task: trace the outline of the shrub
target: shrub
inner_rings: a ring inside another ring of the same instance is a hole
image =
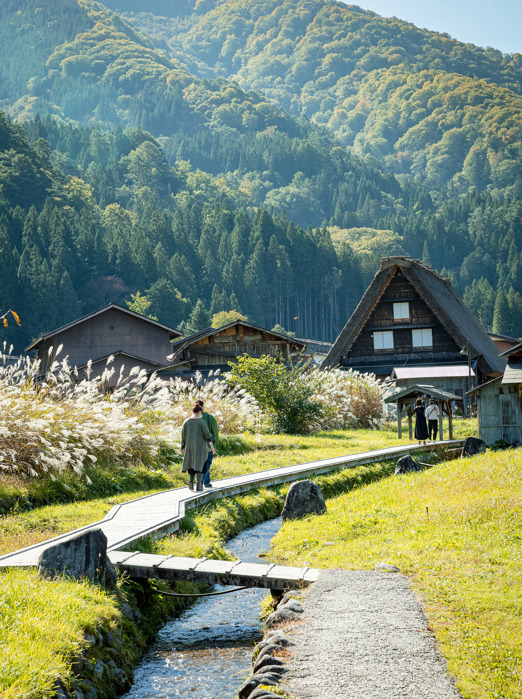
[[[310,431],[313,425],[319,424],[325,412],[325,406],[314,397],[321,385],[318,375],[308,371],[309,363],[299,363],[288,368],[282,357],[273,357],[265,355],[259,358],[254,358],[244,355],[239,358],[237,365],[231,364],[231,370],[227,378],[231,384],[241,388],[253,396],[261,408],[267,411],[275,430],[285,433],[304,433]]]
[[[243,355],[236,365],[232,365],[228,380],[234,385],[243,389],[253,396],[272,422],[274,429],[286,433],[303,433],[328,429],[347,428],[356,426],[376,428],[384,422],[383,384],[370,374],[362,374],[352,371],[334,370],[322,371],[317,368],[312,368],[309,362],[301,362],[289,367],[281,357],[264,356],[258,359]]]

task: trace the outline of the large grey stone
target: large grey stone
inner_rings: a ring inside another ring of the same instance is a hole
[[[472,437],[467,437],[462,448],[462,456],[473,456],[486,451],[486,445],[484,441],[480,439]]]
[[[397,460],[395,468],[395,475],[399,475],[414,472],[420,471],[421,467],[414,461],[411,455],[405,455]]]
[[[277,609],[281,610],[283,609],[290,610],[297,613],[303,613],[304,609],[300,602],[296,599],[292,599],[287,601],[284,605],[280,604],[278,605]]]
[[[255,674],[259,672],[264,668],[270,666],[270,667],[277,666],[283,666],[283,662],[279,659],[266,654],[262,656],[257,660],[253,666],[253,673]]]
[[[281,695],[268,690],[261,687],[258,687],[249,695],[249,699],[281,699]]]
[[[273,673],[259,673],[251,677],[239,688],[238,693],[239,699],[247,699],[259,685],[275,685],[280,681],[281,675]]]
[[[282,608],[284,609],[278,609],[274,612],[267,618],[266,623],[267,628],[271,628],[279,624],[284,623],[290,621],[294,621],[300,618],[300,614],[290,609]]]
[[[86,578],[92,582],[103,583],[114,583],[116,579],[116,573],[106,554],[107,550],[107,539],[104,533],[99,529],[94,529],[74,536],[43,551],[39,558],[38,567],[38,573],[39,577],[52,578],[63,575],[75,579]]]
[[[326,505],[324,497],[320,488],[316,483],[310,480],[304,480],[292,484],[287,494],[281,517],[283,522],[287,520],[298,519],[309,514],[322,514],[326,512]]]

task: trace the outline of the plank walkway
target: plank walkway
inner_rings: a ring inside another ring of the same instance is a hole
[[[0,567],[32,567],[37,565],[39,557],[45,549],[91,529],[100,529],[107,535],[109,552],[127,549],[133,544],[146,537],[160,538],[179,529],[186,510],[214,499],[245,493],[254,488],[272,486],[339,469],[392,459],[419,451],[429,451],[442,447],[449,448],[462,446],[464,440],[454,440],[425,445],[407,445],[376,450],[243,475],[214,482],[214,488],[197,494],[185,487],[153,494],[113,507],[104,519],[33,546],[0,556]]]
[[[127,573],[130,578],[152,578],[172,581],[183,580],[211,584],[261,587],[281,591],[316,581],[321,569],[293,567],[274,564],[257,564],[238,561],[229,561],[150,554],[135,552],[111,551],[108,557],[120,573]]]

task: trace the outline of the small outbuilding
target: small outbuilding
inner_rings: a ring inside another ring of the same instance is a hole
[[[409,438],[413,440],[413,424],[412,420],[414,413],[414,405],[417,398],[422,397],[428,400],[433,398],[439,409],[439,439],[443,440],[443,419],[444,413],[448,416],[449,424],[449,440],[453,439],[452,407],[452,403],[461,400],[459,396],[436,388],[430,385],[425,385],[417,384],[412,386],[408,386],[397,391],[385,397],[384,402],[388,404],[396,404],[397,408],[398,432],[398,437],[402,438],[402,416],[406,410],[408,417],[408,424]]]
[[[507,358],[507,365],[503,375],[473,389],[469,393],[477,396],[479,431],[479,436],[488,446],[498,441],[503,441],[509,444],[517,444],[522,442],[522,341],[500,355]]]

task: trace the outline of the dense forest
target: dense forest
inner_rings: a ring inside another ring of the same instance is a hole
[[[122,18],[92,0],[59,0],[52,4],[6,0],[0,8],[0,105],[8,115],[0,114],[0,238],[3,306],[16,308],[24,325],[4,329],[4,337],[19,350],[34,337],[113,301],[124,304],[139,292],[151,303],[146,312],[175,327],[191,317],[208,324],[211,314],[235,309],[262,326],[280,325],[299,336],[333,340],[350,315],[377,268],[381,254],[411,254],[450,277],[487,329],[522,336],[522,204],[520,196],[520,56],[505,56],[335,2],[237,0],[172,2],[168,0],[113,0],[105,4],[127,13]]]

